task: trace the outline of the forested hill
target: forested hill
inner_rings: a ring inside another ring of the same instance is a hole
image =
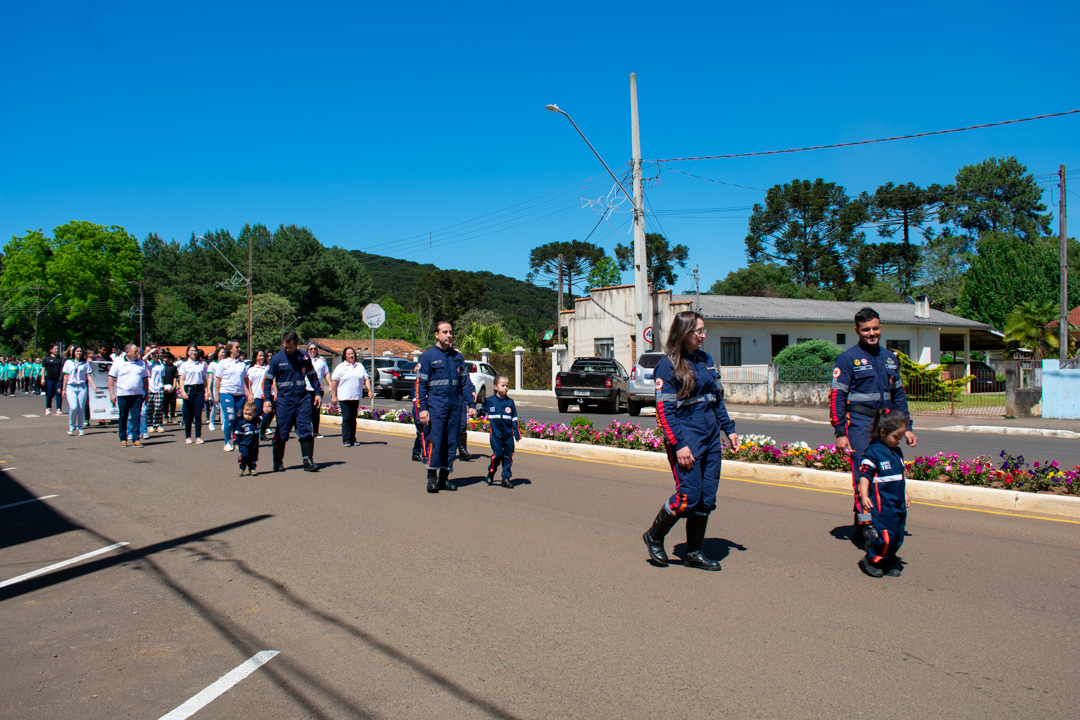
[[[556,291],[502,275],[482,271],[466,273],[481,281],[486,289],[486,298],[480,305],[480,309],[489,309],[506,319],[517,318],[521,326],[535,331],[553,324],[557,298]],[[415,305],[414,297],[421,278],[426,274],[441,270],[433,264],[408,261],[354,250],[350,252],[364,267],[371,277],[377,298],[389,296],[405,308],[411,308]]]

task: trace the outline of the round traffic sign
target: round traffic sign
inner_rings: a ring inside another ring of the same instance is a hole
[[[653,341],[653,331],[652,326],[644,328],[643,334],[643,338],[646,343],[651,345]]]

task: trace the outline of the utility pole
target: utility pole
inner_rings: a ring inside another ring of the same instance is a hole
[[[144,350],[145,345],[144,340],[144,281],[139,281],[140,294],[139,309],[140,332],[139,339],[140,352],[141,354]]]
[[[647,259],[644,223],[641,154],[639,131],[636,74],[630,73],[631,99],[632,149],[634,243],[635,311],[635,340],[644,344],[644,349],[651,349],[653,344],[645,341],[645,329],[651,322],[651,317],[647,278]]]
[[[1068,318],[1070,309],[1068,305],[1067,254],[1066,205],[1066,183],[1065,164],[1060,164],[1059,169],[1059,238],[1060,288],[1059,348],[1059,363],[1063,364],[1068,357],[1068,345],[1069,335]]]
[[[561,313],[564,307],[563,288],[563,265],[564,259],[562,254],[558,254],[558,306],[556,319],[557,329],[557,344],[562,344],[561,323]]]
[[[63,293],[57,293],[43,308],[40,304],[40,294],[41,290],[50,288],[38,286],[27,288],[36,290],[34,333],[33,348],[33,353],[36,357],[38,348],[38,340],[39,318],[40,314],[59,297]]]
[[[247,287],[248,293],[248,337],[247,350],[248,358],[253,359],[254,355],[252,347],[253,323],[253,289],[252,285],[253,281],[253,241],[254,233],[249,233],[249,247]]]

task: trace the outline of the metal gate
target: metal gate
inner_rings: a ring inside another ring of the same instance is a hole
[[[954,389],[942,386],[940,382],[921,382],[913,377],[904,383],[910,412],[917,415],[939,415],[1001,417],[1005,416],[1005,382],[994,379],[981,380],[974,378],[968,382],[966,386]]]

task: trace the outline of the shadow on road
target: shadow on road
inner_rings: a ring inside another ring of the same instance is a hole
[[[31,492],[17,481],[10,472],[0,472],[0,506],[25,502],[25,504],[0,510],[0,548],[6,548],[48,537],[82,529],[80,525],[73,523],[55,510],[46,501],[28,502],[38,496]]]
[[[723,538],[706,538],[703,544],[702,551],[708,557],[718,561],[721,561],[727,558],[732,550],[743,552],[747,550],[745,546]],[[673,551],[674,555],[681,559],[685,559],[686,546],[685,542],[676,544]]]

